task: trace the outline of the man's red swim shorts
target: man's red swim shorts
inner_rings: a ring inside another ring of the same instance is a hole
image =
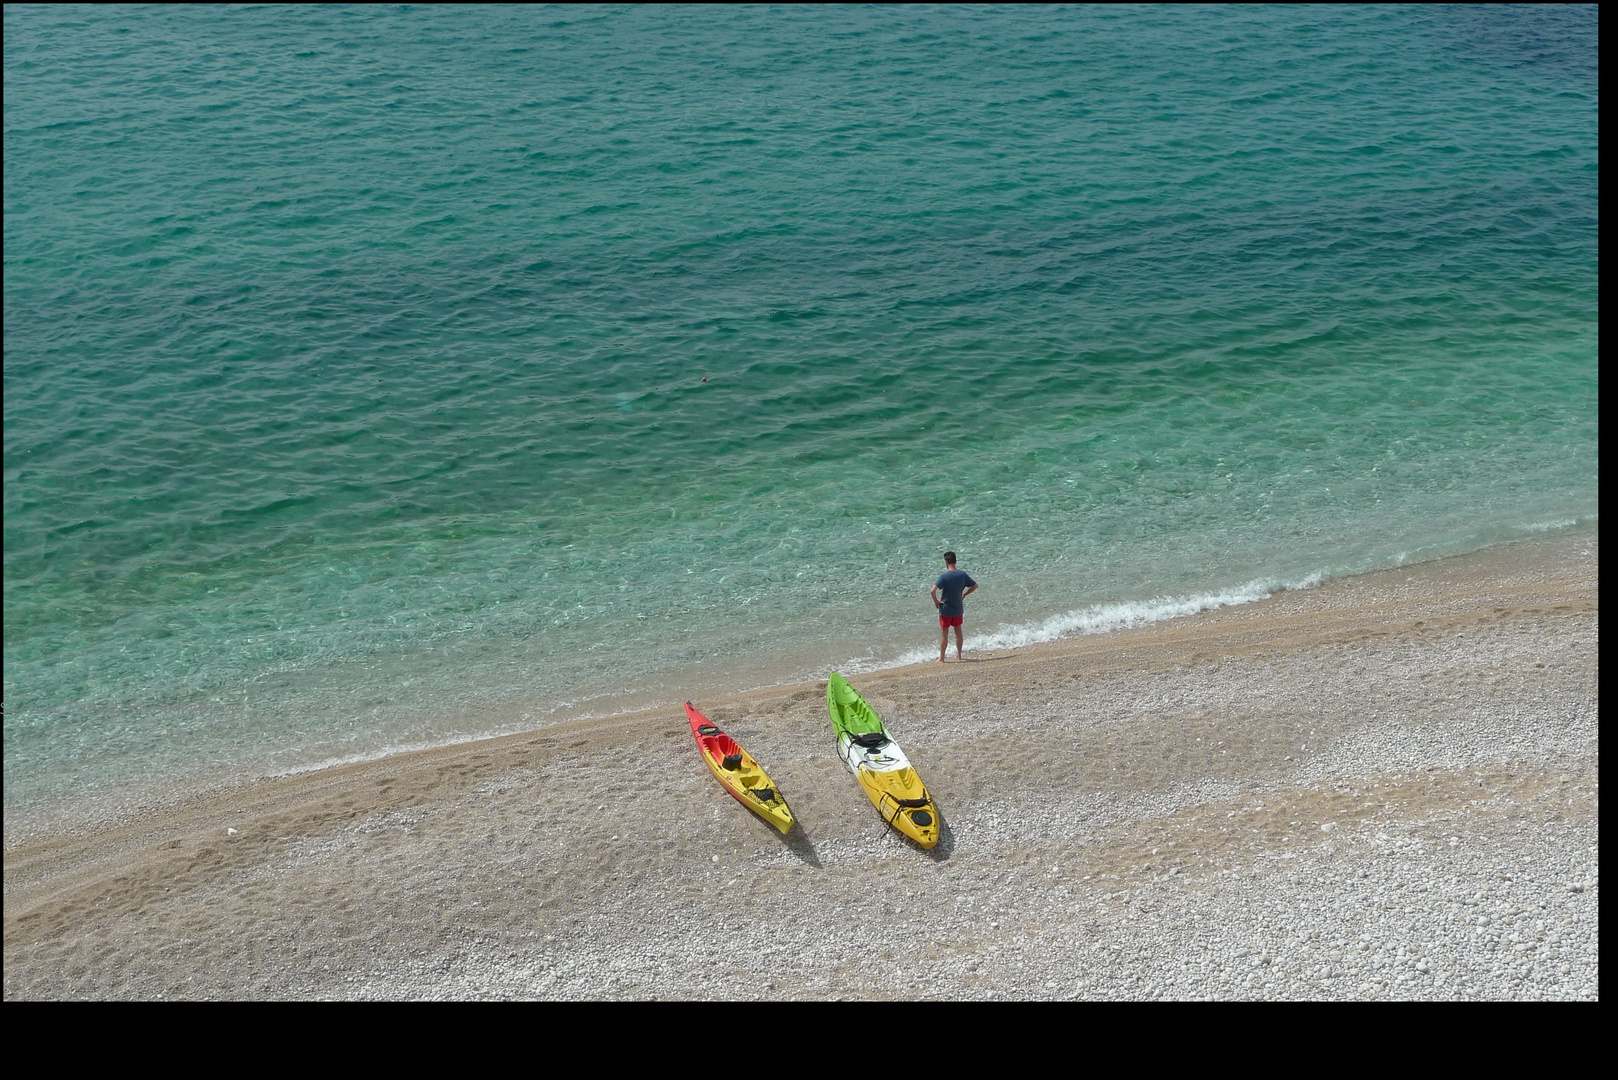
[[[944,616],[940,615],[939,622],[941,627],[961,627],[962,625],[964,616],[959,615],[955,616]]]

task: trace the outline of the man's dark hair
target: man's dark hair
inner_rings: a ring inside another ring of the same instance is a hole
[[[949,565],[954,565],[957,561],[956,553],[952,551],[947,551],[944,555],[944,561]]]

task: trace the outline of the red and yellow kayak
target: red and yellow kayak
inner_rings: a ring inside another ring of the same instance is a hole
[[[794,819],[789,806],[770,778],[752,757],[688,701],[684,706],[693,735],[703,759],[715,777],[736,800],[784,834],[791,829]]]

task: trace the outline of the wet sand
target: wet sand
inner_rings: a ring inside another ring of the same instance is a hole
[[[943,812],[943,841],[924,853],[883,826],[833,752],[822,686],[810,684],[697,703],[769,768],[801,822],[785,840],[728,798],[701,765],[678,707],[579,723],[266,781],[98,826],[7,841],[4,876],[4,998],[136,998],[1594,998],[1598,996],[1598,535],[1583,531],[1278,595],[1257,604],[998,654],[904,668],[855,678],[927,781]]]

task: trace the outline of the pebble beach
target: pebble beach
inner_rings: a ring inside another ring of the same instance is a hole
[[[1162,623],[1001,652],[973,652],[961,663],[917,665],[855,677],[930,786],[943,814],[943,840],[926,853],[883,826],[833,753],[822,683],[777,687],[697,704],[762,761],[793,805],[799,824],[785,839],[727,798],[699,762],[678,705],[276,778],[59,832],[8,833],[4,872],[5,999],[757,999],[1595,1000],[1599,995],[1598,533],[1589,528],[1338,582]]]

